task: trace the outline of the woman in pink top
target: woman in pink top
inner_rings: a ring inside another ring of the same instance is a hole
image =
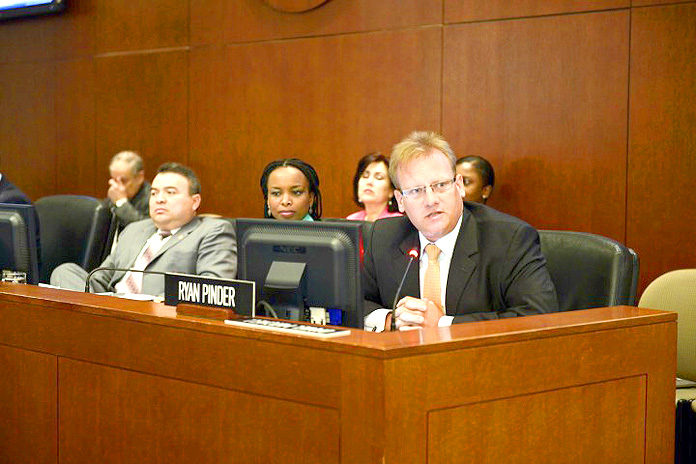
[[[347,219],[369,221],[389,217],[400,216],[397,205],[394,199],[394,188],[389,177],[388,170],[389,160],[378,151],[364,156],[359,162],[353,181],[354,193],[354,202],[364,209],[347,216]]]

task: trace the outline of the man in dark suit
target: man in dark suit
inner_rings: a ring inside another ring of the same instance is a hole
[[[103,267],[152,271],[185,273],[222,278],[234,278],[236,274],[237,257],[235,236],[231,223],[223,219],[197,217],[196,213],[201,201],[199,181],[191,169],[176,163],[166,163],[160,167],[153,182],[149,205],[150,219],[132,223],[125,228],[115,248],[101,265]],[[143,275],[142,273],[104,270],[96,272],[90,281],[91,289],[96,292],[141,293],[160,297],[164,292],[164,284],[162,275]],[[88,273],[75,263],[65,263],[56,268],[51,275],[51,284],[63,288],[83,290]]]
[[[548,273],[536,230],[522,221],[486,206],[462,201],[464,190],[462,178],[455,173],[455,157],[447,142],[440,135],[430,132],[414,132],[393,148],[390,163],[390,177],[397,188],[395,195],[399,208],[407,216],[376,221],[365,237],[364,286],[367,308],[391,308],[395,298],[400,298],[395,307],[396,328],[444,326],[456,323],[535,314],[557,311],[558,307],[555,289]],[[379,330],[385,325],[389,327],[392,313],[387,309],[376,309],[365,319],[366,328]],[[419,258],[409,270],[402,291],[396,296],[396,292],[409,260],[409,251],[417,250]]]
[[[108,200],[115,214],[120,232],[128,224],[147,218],[149,209],[150,185],[145,179],[143,159],[134,151],[123,151],[116,154],[111,161],[109,167],[110,176],[107,194]]]

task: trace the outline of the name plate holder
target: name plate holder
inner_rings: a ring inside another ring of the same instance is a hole
[[[176,307],[177,315],[218,320],[230,319],[237,315],[255,317],[255,283],[250,281],[204,277],[189,274],[167,273],[165,277],[165,304]]]

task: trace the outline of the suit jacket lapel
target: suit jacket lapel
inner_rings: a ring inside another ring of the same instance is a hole
[[[420,245],[417,230],[410,223],[408,223],[412,230],[404,238],[398,247],[402,253],[395,262],[396,266],[394,275],[398,276],[397,289],[410,258],[409,251],[414,248],[420,252]],[[409,296],[420,297],[419,272],[419,264],[418,259],[414,259],[404,282],[400,297]]]
[[[195,216],[190,222],[185,225],[161,247],[159,251],[157,252],[148,266],[148,267],[156,260],[165,252],[169,249],[175,246],[188,236],[200,223],[201,219]]]
[[[478,237],[476,226],[476,222],[471,218],[471,214],[464,208],[463,213],[462,222],[453,253],[447,282],[446,299],[446,307],[449,314],[455,314],[457,308],[457,304],[467,285],[476,267],[476,261],[471,258],[479,252]]]

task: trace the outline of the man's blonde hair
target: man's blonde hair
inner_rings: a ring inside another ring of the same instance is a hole
[[[401,141],[393,146],[390,159],[389,168],[389,175],[394,185],[398,188],[401,188],[396,175],[400,166],[420,157],[427,155],[433,149],[440,151],[449,159],[454,173],[455,169],[456,158],[453,151],[447,141],[440,134],[430,131],[414,131]]]

